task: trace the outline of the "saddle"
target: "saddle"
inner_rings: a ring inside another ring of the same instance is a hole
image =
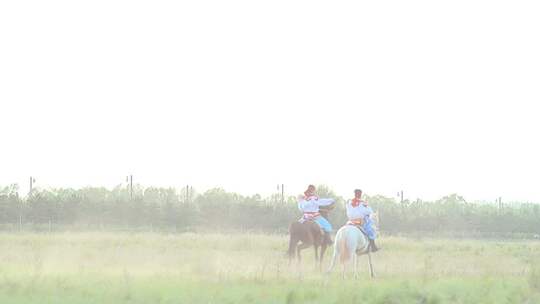
[[[365,235],[367,236],[367,234],[363,227],[364,223],[365,222],[361,219],[356,219],[354,220],[350,220],[345,224],[348,225],[355,226],[357,228]]]
[[[308,216],[309,217],[304,216],[298,220],[298,222],[302,224],[308,222],[312,222],[316,224],[319,228],[319,230],[322,236],[326,235],[322,227],[315,221],[316,217]]]
[[[348,225],[363,226],[364,222],[364,220],[360,218],[361,219],[357,219],[349,220],[346,224]]]
[[[303,223],[307,221],[310,221],[315,222],[315,219],[320,216],[320,213],[318,212],[304,212],[303,216],[298,220],[298,222]]]

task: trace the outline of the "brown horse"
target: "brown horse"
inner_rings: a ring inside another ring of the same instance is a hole
[[[296,254],[298,265],[301,261],[301,250],[314,246],[316,263],[319,269],[322,270],[322,263],[324,255],[328,245],[330,245],[325,242],[324,233],[319,225],[314,221],[306,221],[302,223],[296,221],[290,224],[289,229],[290,237],[288,253],[289,259],[289,265]],[[333,207],[332,205],[324,207],[321,207],[319,211],[322,217],[328,218],[328,213]],[[319,256],[319,248],[321,248]]]

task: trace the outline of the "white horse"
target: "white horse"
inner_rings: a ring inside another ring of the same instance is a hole
[[[370,277],[375,277],[371,257],[371,252],[369,244],[369,240],[365,234],[358,228],[352,225],[345,225],[339,229],[336,235],[334,245],[334,250],[331,264],[326,274],[329,275],[335,266],[338,257],[339,255],[340,262],[343,266],[343,271],[342,275],[345,279],[346,265],[352,261],[354,265],[354,277],[358,279],[358,256],[367,254],[370,272]],[[372,218],[376,224],[378,221],[378,217],[375,212],[372,216]]]

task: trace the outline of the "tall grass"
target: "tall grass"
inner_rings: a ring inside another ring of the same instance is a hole
[[[301,281],[294,264],[289,267],[285,254],[287,239],[282,235],[244,234],[198,234],[194,233],[172,234],[142,233],[67,233],[45,234],[26,233],[22,234],[0,234],[0,303],[537,303],[540,299],[540,269],[537,261],[540,243],[532,241],[486,241],[430,239],[410,239],[390,236],[379,241],[384,249],[374,255],[377,278],[372,280],[368,277],[366,257],[361,258],[361,275],[359,280],[353,280],[351,275],[344,281],[337,272],[332,274],[327,282],[321,274],[315,270],[312,250],[306,250]],[[330,251],[325,261],[326,266],[329,261]]]

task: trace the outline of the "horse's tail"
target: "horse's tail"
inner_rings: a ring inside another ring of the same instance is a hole
[[[341,237],[339,240],[340,262],[343,263],[349,260],[350,256],[350,255],[347,244],[348,243],[347,236],[347,229],[343,229],[342,232]]]
[[[289,258],[293,258],[295,254],[297,245],[299,241],[299,240],[295,235],[294,236],[295,232],[293,229],[293,225],[291,225],[289,230],[290,236],[289,244],[288,253]]]

